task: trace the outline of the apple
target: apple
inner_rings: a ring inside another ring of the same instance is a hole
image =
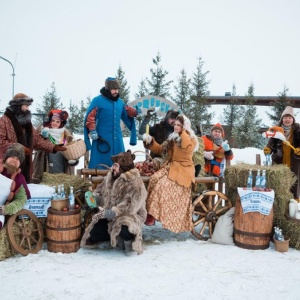
[[[68,211],[69,210],[68,207],[64,207],[63,210],[64,211]]]
[[[77,203],[75,206],[75,209],[79,209],[80,207]]]

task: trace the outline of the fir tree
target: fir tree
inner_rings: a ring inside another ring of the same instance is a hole
[[[43,97],[43,101],[41,105],[38,104],[37,108],[37,112],[36,116],[33,121],[34,126],[38,126],[43,123],[45,118],[50,111],[50,110],[55,109],[61,109],[61,110],[65,109],[62,102],[60,102],[60,98],[57,95],[55,84],[56,83],[52,82],[50,91],[47,90],[46,94]]]
[[[127,87],[127,81],[125,78],[125,73],[122,68],[120,64],[119,67],[117,71],[117,75],[116,77],[118,80],[120,84],[119,94],[120,98],[124,101],[125,104],[128,104],[130,95],[130,89],[131,88]]]
[[[149,92],[147,88],[146,82],[143,78],[140,82],[139,86],[138,87],[138,93],[135,94],[135,98],[138,98],[143,97],[149,94]]]
[[[165,97],[171,97],[169,90],[170,90],[170,84],[174,81],[166,81],[166,77],[168,74],[168,72],[162,68],[161,64],[161,57],[159,51],[156,56],[152,61],[155,67],[150,69],[151,76],[151,80],[147,78],[146,79],[147,82],[149,86],[149,94],[157,96]]]
[[[260,133],[261,124],[262,120],[258,118],[257,109],[255,105],[254,92],[254,86],[255,85],[251,84],[248,89],[248,94],[245,96],[247,97],[246,102],[246,106],[241,108],[241,121],[234,127],[233,131],[233,135],[235,142],[237,148],[254,147],[261,148],[263,144],[263,139]]]
[[[210,82],[207,78],[209,71],[204,72],[203,69],[204,62],[200,56],[198,59],[198,64],[196,68],[196,72],[193,74],[191,84],[192,82],[192,88],[193,96],[191,96],[192,101],[191,106],[191,120],[192,124],[198,125],[199,123],[211,126],[211,121],[215,113],[209,113],[209,109],[211,106],[207,104],[207,98],[210,94],[208,87]]]
[[[175,93],[175,97],[172,99],[174,102],[186,116],[190,118],[191,101],[190,97],[191,93],[190,83],[191,85],[191,79],[188,79],[187,76],[186,72],[183,68],[180,73],[180,77],[178,78],[178,82],[177,86],[174,86]]]
[[[272,104],[271,109],[273,112],[273,114],[268,112],[266,112],[268,116],[271,120],[273,124],[273,125],[277,125],[279,122],[282,113],[286,107],[287,106],[292,106],[294,105],[293,101],[289,100],[288,97],[288,93],[289,89],[285,86],[283,87],[283,91],[278,93],[278,95],[279,99],[274,100]]]
[[[229,103],[224,109],[220,119],[222,123],[223,124],[228,126],[224,127],[225,135],[229,141],[229,143],[231,147],[235,147],[235,143],[233,137],[233,128],[238,124],[241,122],[241,106],[237,103],[236,92],[236,87],[233,83],[231,96],[229,102]]]

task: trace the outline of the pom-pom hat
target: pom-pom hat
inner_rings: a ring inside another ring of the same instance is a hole
[[[210,130],[212,131],[215,130],[220,130],[222,134],[222,137],[226,136],[225,135],[224,130],[221,124],[220,123],[216,123],[218,124],[213,125]]]

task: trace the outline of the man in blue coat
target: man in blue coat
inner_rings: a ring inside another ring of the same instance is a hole
[[[94,168],[101,163],[110,167],[112,165],[111,156],[119,154],[121,152],[125,152],[120,123],[121,119],[131,132],[130,139],[130,145],[136,145],[136,133],[135,120],[134,118],[137,114],[135,109],[125,105],[123,101],[119,96],[119,92],[120,84],[116,78],[108,77],[105,82],[105,86],[100,91],[101,94],[92,100],[87,110],[84,122],[84,139],[86,144],[87,150],[91,150],[89,164],[88,168]],[[99,169],[106,169],[106,166],[99,166]],[[90,137],[93,140],[91,145]]]

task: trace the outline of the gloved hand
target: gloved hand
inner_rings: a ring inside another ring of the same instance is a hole
[[[265,155],[270,154],[271,154],[271,149],[270,148],[266,146],[263,150],[263,151]]]
[[[295,155],[300,156],[300,148],[295,148],[294,153]]]
[[[2,205],[0,207],[0,215],[5,215],[5,207],[6,206]]]
[[[134,106],[136,110],[136,114],[138,115],[142,114],[142,109],[137,106],[139,105],[136,105]]]
[[[223,142],[222,145],[223,148],[225,152],[229,151],[230,149],[230,147],[227,140]]]
[[[95,221],[99,221],[101,219],[106,219],[110,220],[114,218],[115,218],[116,215],[114,211],[109,209],[105,209],[100,206],[98,208],[99,211],[94,215],[93,215],[92,219]]]
[[[125,108],[127,112],[128,116],[132,118],[137,116],[137,112],[136,109],[129,106],[125,106]]]
[[[55,145],[53,149],[54,154],[55,153],[61,151],[66,151],[67,149],[67,148],[61,145]]]
[[[155,113],[155,108],[152,108],[148,110],[147,111],[146,117],[148,118],[151,118]]]
[[[41,134],[44,138],[48,138],[49,136],[49,127],[45,127],[41,130]]]
[[[213,151],[204,151],[204,157],[208,160],[212,160],[214,158]]]
[[[145,133],[144,133],[142,137],[143,141],[147,144],[150,144],[153,138],[149,134]]]
[[[89,135],[93,140],[97,140],[98,138],[98,134],[96,130],[91,130],[93,131],[90,131]]]
[[[31,153],[30,149],[24,146],[23,145],[25,155],[28,155],[26,156],[31,155]]]

